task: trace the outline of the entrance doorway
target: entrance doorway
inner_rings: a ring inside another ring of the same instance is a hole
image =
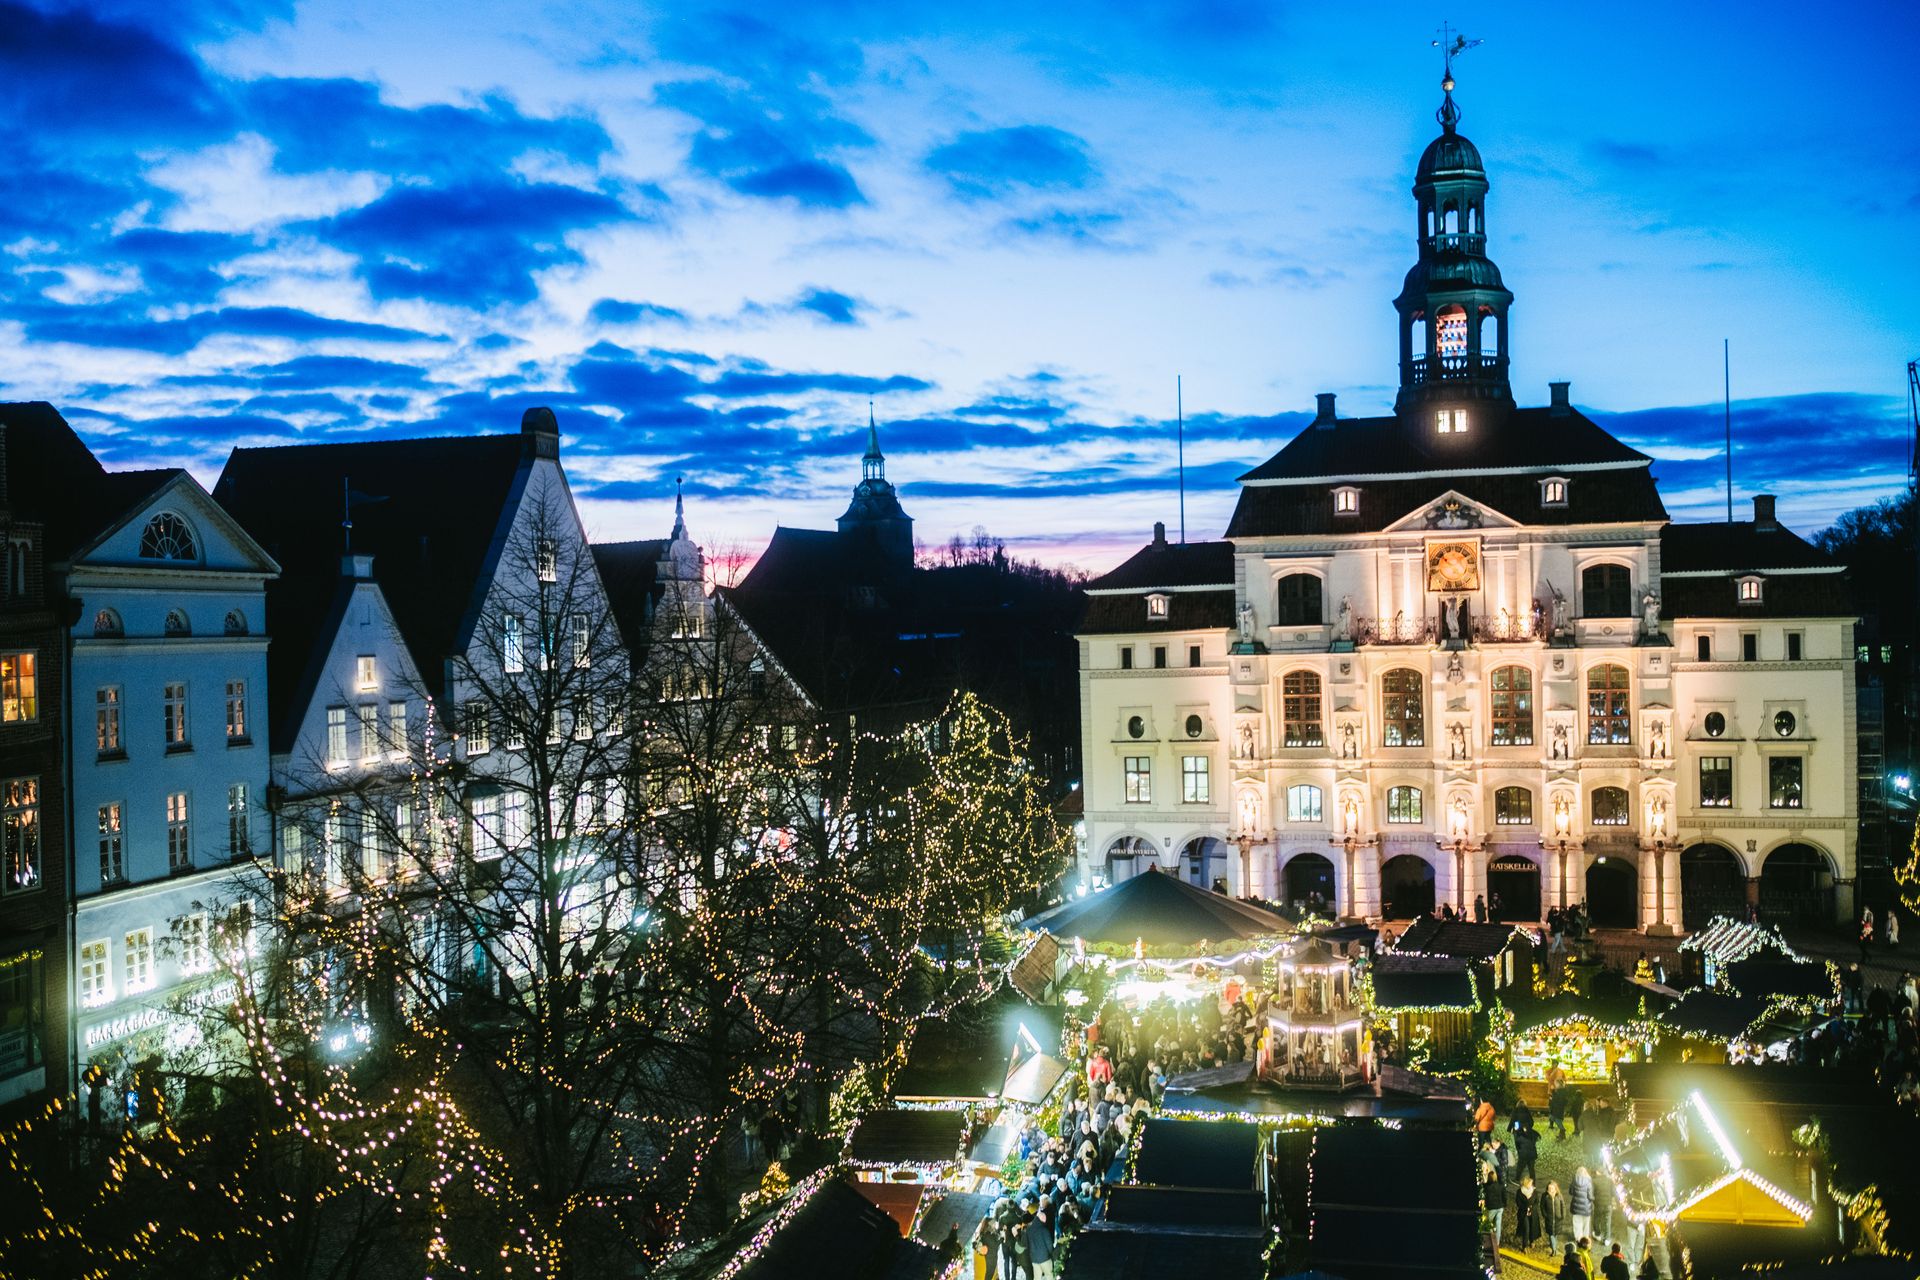
[[[1541,868],[1533,860],[1523,855],[1510,854],[1493,858],[1488,862],[1487,875],[1489,918],[1496,922],[1518,921],[1531,922],[1541,919]]]
[[[1337,913],[1334,866],[1327,856],[1312,852],[1294,854],[1284,868],[1284,899],[1293,908],[1309,910],[1318,915],[1330,917]]]
[[[1639,924],[1638,881],[1636,866],[1621,857],[1602,855],[1588,869],[1586,875],[1586,898],[1589,918],[1593,926],[1607,928],[1637,928]]]
[[[1123,836],[1116,839],[1109,847],[1106,860],[1107,877],[1110,884],[1118,884],[1150,866],[1157,857],[1157,852],[1151,842],[1142,837],[1134,836]]]
[[[1834,919],[1833,879],[1829,862],[1822,852],[1808,844],[1790,843],[1776,848],[1768,854],[1761,868],[1759,891],[1759,911],[1763,920],[1774,923],[1797,924],[1831,924]]]
[[[1719,915],[1743,920],[1746,907],[1746,880],[1744,868],[1737,854],[1722,845],[1704,843],[1684,850],[1681,855],[1682,926],[1690,932],[1703,928]]]
[[[1381,866],[1381,889],[1383,918],[1394,920],[1412,919],[1433,912],[1435,904],[1435,871],[1428,862],[1415,855],[1401,854],[1388,859]]]
[[[1183,851],[1182,864],[1187,882],[1200,888],[1212,890],[1219,886],[1223,891],[1226,883],[1228,847],[1224,840],[1210,836],[1196,838],[1188,842]]]

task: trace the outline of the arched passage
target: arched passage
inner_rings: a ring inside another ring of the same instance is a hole
[[[1291,857],[1284,867],[1284,894],[1286,903],[1308,909],[1322,915],[1332,915],[1336,901],[1335,870],[1332,861],[1324,855],[1313,852],[1301,852]]]
[[[1834,892],[1831,865],[1826,855],[1815,847],[1802,843],[1788,843],[1780,846],[1768,853],[1761,867],[1759,891],[1759,910],[1763,919],[1772,922],[1800,924],[1827,924],[1834,920]]]
[[[1684,850],[1680,856],[1682,921],[1683,927],[1690,931],[1703,928],[1718,916],[1743,918],[1746,905],[1746,880],[1744,867],[1738,855],[1722,845],[1703,843]]]
[[[1110,883],[1117,884],[1145,870],[1154,863],[1157,852],[1152,842],[1140,836],[1122,836],[1115,839],[1109,847],[1106,856],[1106,873]]]
[[[1213,889],[1218,881],[1224,883],[1227,875],[1227,863],[1228,847],[1224,840],[1210,835],[1191,839],[1185,846],[1182,853],[1182,869],[1187,882],[1203,889]]]
[[[1495,922],[1516,921],[1537,921],[1541,918],[1542,886],[1541,870],[1537,863],[1525,855],[1509,854],[1490,859],[1487,868],[1488,905],[1490,918]]]
[[[1585,893],[1589,917],[1594,926],[1607,928],[1637,928],[1639,924],[1638,879],[1637,867],[1623,858],[1603,855],[1595,860],[1586,873]]]
[[[1385,919],[1413,919],[1433,911],[1435,904],[1435,871],[1426,860],[1415,855],[1401,854],[1388,859],[1381,865],[1381,890],[1382,912]]]

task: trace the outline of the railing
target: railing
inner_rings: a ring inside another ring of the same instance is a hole
[[[1297,1066],[1290,1063],[1283,1066],[1278,1073],[1278,1078],[1286,1083],[1311,1087],[1341,1088],[1361,1082],[1362,1076],[1358,1067],[1347,1067]]]
[[[1471,378],[1486,374],[1498,374],[1504,370],[1507,362],[1503,356],[1482,354],[1461,354],[1415,357],[1409,361],[1409,379],[1411,384],[1420,385],[1430,381],[1447,381]]]
[[[1477,616],[1471,618],[1473,638],[1478,641],[1508,641],[1543,640],[1548,638],[1551,630],[1550,621],[1544,612],[1536,616],[1514,614],[1504,609],[1491,616]]]
[[[1390,618],[1355,617],[1353,627],[1353,635],[1357,643],[1371,645],[1412,645],[1433,643],[1436,635],[1436,624],[1433,618],[1424,616],[1411,616],[1402,612]]]
[[[1440,233],[1427,237],[1427,244],[1432,252],[1462,252],[1470,254],[1484,254],[1486,246],[1486,235],[1482,233]]]

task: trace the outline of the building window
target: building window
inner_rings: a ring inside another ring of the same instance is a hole
[[[36,721],[38,713],[36,653],[31,651],[0,653],[0,722],[10,723]]]
[[[1133,668],[1133,661],[1134,655],[1132,646],[1121,646],[1119,650],[1120,668],[1124,670],[1129,670]]]
[[[1797,756],[1776,756],[1769,759],[1769,807],[1773,809],[1800,809],[1802,805],[1803,760]]]
[[[488,707],[483,702],[474,701],[467,703],[465,716],[467,740],[467,752],[469,756],[483,754],[491,750],[490,716]]]
[[[1864,665],[1872,662],[1872,647],[1869,645],[1856,645],[1856,661]]]
[[[1355,515],[1358,511],[1358,489],[1350,487],[1340,487],[1333,491],[1335,515]]]
[[[123,939],[123,990],[127,995],[145,991],[155,986],[152,947],[152,932],[149,927],[128,932]]]
[[[1183,802],[1190,804],[1207,804],[1211,802],[1210,787],[1210,761],[1207,756],[1182,756]]]
[[[501,625],[501,646],[502,668],[505,673],[520,673],[524,668],[524,658],[522,636],[522,622],[520,616],[509,614],[502,617]]]
[[[380,719],[378,703],[363,703],[356,707],[360,744],[360,761],[364,764],[375,763],[381,758],[382,750],[380,739]]]
[[[1793,712],[1782,709],[1776,713],[1773,719],[1773,728],[1776,736],[1783,738],[1791,738],[1794,734],[1797,727],[1797,718]]]
[[[1189,738],[1199,738],[1204,731],[1204,720],[1199,714],[1191,714],[1186,717],[1184,724],[1185,732]]]
[[[1438,434],[1465,434],[1468,429],[1468,420],[1466,411],[1462,409],[1440,409],[1436,415],[1436,427]]]
[[[1152,648],[1153,669],[1163,669],[1167,668],[1168,651],[1165,645],[1157,645]]]
[[[224,621],[224,633],[228,636],[245,636],[250,632],[244,613],[236,608],[227,612]]]
[[[1151,803],[1151,758],[1144,756],[1128,756],[1123,759],[1125,803]]]
[[[125,880],[123,838],[123,807],[119,801],[98,806],[97,815],[99,863],[102,885],[115,885]]]
[[[1202,663],[1202,649],[1200,645],[1189,645],[1188,650],[1189,667],[1200,667]]]
[[[377,656],[373,655],[358,655],[356,659],[356,688],[361,691],[373,691],[379,688]]]
[[[1495,825],[1529,825],[1533,823],[1532,794],[1527,788],[1516,786],[1498,788],[1495,793]]]
[[[327,710],[327,736],[326,759],[329,767],[340,767],[346,765],[348,758],[348,709],[344,706],[329,706]]]
[[[1423,677],[1412,669],[1397,669],[1385,673],[1382,683],[1383,703],[1383,744],[1389,747],[1416,747],[1424,745]]]
[[[110,976],[110,943],[102,938],[82,944],[79,949],[79,1002],[86,1007],[97,1007],[110,1001],[114,997]]]
[[[96,752],[101,757],[119,756],[124,753],[121,731],[121,690],[117,687],[100,687],[96,691]]]
[[[1741,605],[1758,605],[1764,602],[1763,594],[1764,582],[1760,577],[1750,575],[1737,579],[1737,599]]]
[[[236,783],[229,786],[227,804],[229,835],[229,856],[234,859],[251,855],[250,819],[247,784]]]
[[[536,546],[536,572],[539,582],[552,583],[557,580],[557,545],[552,538],[540,538]]]
[[[39,778],[8,779],[0,789],[0,858],[4,863],[4,890],[9,893],[38,889],[42,878]]]
[[[163,624],[163,633],[170,637],[183,637],[192,635],[191,621],[183,609],[173,609],[166,613]]]
[[[118,613],[110,608],[102,608],[96,612],[93,622],[93,634],[97,637],[120,637],[123,633],[123,626]]]
[[[421,860],[415,857],[415,834],[414,807],[411,801],[401,800],[396,803],[393,813],[393,828],[394,844],[398,860],[397,871],[402,875],[411,874],[418,869]]]
[[[1591,618],[1618,618],[1631,616],[1634,612],[1631,588],[1631,573],[1627,567],[1615,564],[1591,565],[1582,572],[1583,616]]]
[[[1317,673],[1305,671],[1287,673],[1282,682],[1283,744],[1287,747],[1319,747],[1323,745],[1321,680]]]
[[[181,969],[188,974],[196,974],[208,971],[211,967],[211,956],[208,944],[208,916],[202,912],[180,918],[175,921],[175,933],[180,947]]]
[[[1407,786],[1396,786],[1388,789],[1388,822],[1395,824],[1416,824],[1423,821],[1422,804],[1422,793],[1419,788]]]
[[[397,754],[405,752],[409,740],[408,717],[408,702],[396,699],[388,704],[388,729],[390,741],[389,748]]]
[[[1746,632],[1741,634],[1742,650],[1742,660],[1749,663],[1759,661],[1759,637],[1757,633],[1751,632]]]
[[[1786,660],[1790,662],[1797,662],[1803,659],[1803,634],[1798,632],[1788,632],[1785,637],[1786,643]]]
[[[227,742],[231,745],[243,744],[249,741],[245,681],[233,680],[225,683],[225,726]]]
[[[169,794],[166,799],[167,845],[170,871],[177,872],[190,869],[192,865],[189,819],[188,795],[183,792]]]
[[[500,836],[500,795],[475,796],[470,803],[473,829],[473,856],[478,860],[492,860],[500,858],[504,851]]]
[[[1626,668],[1615,664],[1604,664],[1590,669],[1587,678],[1588,708],[1588,743],[1596,745],[1622,745],[1630,743],[1630,678]]]
[[[163,686],[164,740],[168,750],[182,749],[188,745],[187,696],[187,686],[183,683],[170,683]]]
[[[1287,787],[1287,817],[1289,822],[1300,823],[1318,823],[1323,820],[1322,793],[1319,787],[1308,784],[1298,784]]]
[[[1724,735],[1726,728],[1726,719],[1724,714],[1718,711],[1714,711],[1706,714],[1703,720],[1704,730],[1708,737],[1717,739]]]
[[[162,512],[151,519],[143,531],[139,546],[139,554],[142,558],[167,560],[190,561],[197,558],[195,539],[191,528],[178,516],[170,512]]]
[[[1276,626],[1316,626],[1321,624],[1323,616],[1321,580],[1313,574],[1295,573],[1281,578],[1276,587]]]
[[[1534,723],[1530,669],[1518,666],[1503,666],[1495,669],[1491,675],[1491,741],[1494,746],[1525,746],[1534,743]]]
[[[1568,481],[1562,478],[1555,477],[1543,480],[1540,484],[1540,499],[1542,507],[1566,507],[1568,500]]]
[[[1702,756],[1699,762],[1700,803],[1702,807],[1728,808],[1732,806],[1733,779],[1732,756]]]
[[[1616,787],[1599,787],[1592,794],[1591,822],[1596,826],[1627,826],[1630,820],[1629,796],[1625,789]]]
[[[1169,615],[1169,596],[1162,594],[1152,594],[1146,597],[1147,609],[1147,616],[1151,619],[1166,619]]]
[[[29,574],[32,551],[31,539],[23,537],[10,537],[7,542],[7,590],[11,599],[25,599],[29,589]]]
[[[586,668],[590,666],[591,656],[591,639],[588,615],[577,612],[570,615],[571,643],[573,665],[577,668]]]
[[[1696,659],[1700,662],[1712,662],[1712,636],[1703,633],[1696,636]]]

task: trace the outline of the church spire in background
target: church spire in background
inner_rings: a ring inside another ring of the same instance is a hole
[[[884,455],[879,445],[872,401],[869,400],[869,437],[866,450],[863,456],[863,481],[885,481]]]

